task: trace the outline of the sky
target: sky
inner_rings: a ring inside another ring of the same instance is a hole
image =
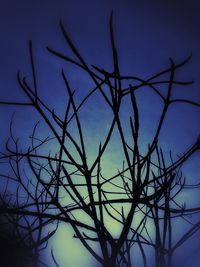
[[[198,88],[199,80],[198,64],[199,60],[199,30],[198,1],[155,1],[58,1],[55,5],[55,1],[18,1],[1,1],[0,17],[1,21],[0,30],[2,37],[0,47],[1,64],[0,68],[0,92],[2,100],[9,98],[17,99],[23,97],[16,82],[16,74],[18,70],[24,75],[28,77],[30,70],[28,51],[28,40],[33,39],[33,44],[36,64],[39,75],[38,79],[41,94],[45,91],[44,87],[48,86],[48,99],[53,98],[54,86],[59,83],[58,75],[59,67],[61,68],[63,63],[45,51],[47,46],[63,51],[68,48],[65,44],[58,24],[61,18],[73,40],[88,61],[93,64],[109,66],[111,59],[108,26],[108,19],[112,9],[114,13],[114,23],[116,31],[116,39],[120,57],[120,63],[124,73],[135,74],[147,77],[168,65],[168,58],[172,57],[177,61],[187,57],[192,51],[193,57],[185,70],[186,78],[195,80],[194,87],[187,90],[189,97],[198,100],[200,97]],[[196,111],[187,109],[187,113],[192,126],[187,126],[184,132],[184,138],[189,141],[188,136],[194,138],[198,126],[198,116]],[[4,123],[10,115],[8,109],[0,121]],[[183,125],[185,121],[179,116],[178,120]],[[76,79],[76,74],[73,74],[73,79]],[[80,85],[83,77],[79,78]]]
[[[28,41],[33,40],[33,49],[39,88],[39,93],[56,111],[61,112],[65,94],[60,77],[60,71],[63,66],[73,86],[79,88],[78,98],[82,97],[86,89],[91,86],[91,81],[81,72],[74,69],[49,53],[46,48],[47,46],[70,54],[69,49],[66,45],[59,26],[60,19],[76,45],[89,63],[110,69],[112,65],[111,49],[110,45],[108,24],[111,11],[113,11],[113,18],[116,41],[122,73],[130,75],[137,75],[143,78],[147,78],[160,70],[169,66],[169,57],[173,58],[176,63],[185,58],[192,52],[192,58],[179,77],[188,80],[194,80],[194,84],[185,89],[179,88],[177,94],[195,101],[200,101],[200,75],[199,71],[200,53],[199,49],[200,45],[200,4],[198,0],[167,0],[139,0],[82,0],[53,0],[49,1],[45,0],[16,0],[0,0],[0,32],[1,36],[0,49],[0,101],[24,101],[25,98],[17,83],[16,74],[18,70],[31,81],[31,73],[28,49]],[[171,109],[164,130],[161,134],[161,142],[165,151],[174,150],[175,155],[182,152],[194,143],[200,132],[200,112],[198,108],[184,107],[180,105]],[[3,150],[3,145],[8,136],[10,118],[15,110],[15,131],[18,136],[28,136],[34,122],[38,120],[37,115],[27,108],[25,112],[22,107],[0,106],[0,134],[2,141],[0,146]],[[94,99],[93,105],[83,111],[83,122],[87,130],[87,137],[95,143],[99,140],[94,131],[101,133],[102,129],[100,122],[105,124],[110,122],[106,116],[107,109],[102,109],[102,104],[99,99]],[[138,95],[139,102],[141,107],[141,119],[143,123],[143,141],[150,139],[153,133],[152,122],[156,121],[158,101],[153,98],[151,94],[145,93],[145,97]],[[200,170],[195,163],[200,158],[196,155],[193,162],[187,165],[185,169],[189,175],[199,178]],[[62,237],[64,232],[60,229],[55,242],[60,243],[59,232]],[[116,161],[108,154],[108,161]],[[71,258],[71,265],[79,267]],[[21,144],[25,146],[25,139]],[[91,120],[90,113],[94,115]],[[57,94],[58,88],[62,89]],[[65,251],[60,257],[64,257]]]

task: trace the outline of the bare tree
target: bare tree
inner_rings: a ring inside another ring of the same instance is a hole
[[[174,159],[171,152],[170,159],[165,154],[160,146],[159,138],[170,106],[179,103],[200,107],[199,103],[183,98],[173,98],[173,89],[177,86],[184,86],[191,85],[192,81],[180,81],[175,79],[175,72],[183,67],[190,60],[191,56],[179,63],[169,60],[169,67],[146,79],[134,76],[121,74],[115,42],[111,15],[110,22],[110,37],[113,61],[113,69],[109,71],[87,63],[73,43],[61,22],[60,26],[66,42],[72,51],[75,59],[51,48],[47,48],[53,55],[82,69],[93,81],[94,85],[77,105],[76,93],[70,84],[68,78],[63,68],[61,75],[67,94],[67,103],[62,116],[57,114],[40,96],[38,85],[31,41],[29,47],[33,84],[28,83],[26,78],[18,72],[17,79],[21,89],[27,97],[28,102],[1,102],[0,105],[11,105],[26,106],[37,111],[41,118],[42,123],[48,126],[49,134],[46,138],[41,138],[37,131],[39,124],[34,125],[30,145],[27,149],[19,147],[19,140],[14,137],[12,122],[10,128],[10,139],[6,145],[6,152],[1,153],[2,164],[7,164],[10,172],[1,174],[2,178],[10,180],[16,184],[17,190],[15,195],[10,197],[13,207],[2,206],[0,210],[1,214],[14,214],[23,218],[29,229],[29,235],[37,232],[34,249],[38,255],[40,246],[44,244],[56,231],[59,222],[64,222],[70,224],[74,231],[74,236],[103,267],[128,267],[135,266],[132,254],[135,248],[139,249],[145,267],[150,265],[146,252],[151,246],[155,251],[155,267],[172,266],[174,251],[199,229],[199,223],[195,224],[175,245],[172,241],[172,231],[173,217],[179,217],[184,219],[187,214],[193,214],[199,212],[199,207],[188,208],[179,204],[178,197],[179,193],[188,187],[181,172],[181,167],[195,153],[200,149],[200,143],[199,139],[186,151]],[[86,130],[82,125],[81,112],[83,108],[96,94],[101,98],[108,109],[112,118],[106,134],[99,144],[95,144],[97,152],[92,159],[88,153]],[[137,94],[143,88],[151,91],[162,101],[162,109],[154,135],[147,145],[146,150],[141,149],[140,137],[141,133],[140,107],[138,103]],[[104,172],[104,157],[115,132],[118,137],[119,149],[121,153],[121,166],[114,170],[115,174],[110,176]],[[130,106],[127,122],[121,114],[124,103]],[[119,232],[117,237],[111,233],[108,223],[118,225]],[[53,228],[48,233],[42,234],[42,229],[53,224]],[[53,145],[57,148],[55,152],[47,149]],[[93,242],[97,242],[99,250],[94,249]],[[139,217],[139,222],[135,225],[135,219]],[[58,265],[52,251],[54,263]],[[85,218],[84,222],[80,221],[81,216]],[[165,91],[159,89],[165,85]],[[73,132],[70,128],[73,124]]]
[[[47,235],[48,238],[43,238],[43,229],[42,220],[40,217],[36,217],[32,220],[23,215],[13,213],[5,214],[7,213],[1,215],[0,220],[0,244],[1,266],[4,267],[13,267],[11,266],[22,267],[28,266],[32,267],[47,266],[39,257],[40,252],[46,248],[48,239],[50,236]],[[7,198],[6,195],[1,195],[1,209],[15,209],[11,203],[9,203],[10,199]],[[19,207],[17,205],[16,209]]]

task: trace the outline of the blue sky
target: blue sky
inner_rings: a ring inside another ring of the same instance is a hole
[[[195,80],[195,84],[186,90],[182,89],[191,99],[200,100],[200,94],[198,89],[199,81],[199,70],[198,66],[200,57],[199,48],[200,39],[198,26],[199,22],[198,12],[199,8],[197,1],[156,1],[57,1],[21,1],[1,1],[0,28],[1,35],[0,52],[1,59],[0,74],[0,95],[3,101],[10,97],[14,99],[23,97],[16,82],[16,73],[19,69],[25,76],[29,76],[28,39],[33,40],[35,58],[41,94],[47,95],[44,88],[48,85],[48,98],[53,98],[55,87],[59,82],[59,69],[64,63],[49,54],[46,50],[47,45],[62,51],[68,51],[61,34],[58,24],[61,18],[73,40],[88,61],[99,66],[103,65],[105,68],[111,64],[111,59],[108,26],[109,11],[114,10],[114,24],[116,32],[116,39],[119,52],[120,62],[124,73],[139,75],[145,78],[168,65],[168,58],[172,57],[177,61],[187,57],[192,50],[193,58],[183,73],[184,77]],[[194,132],[198,131],[198,112],[187,108],[186,115],[190,118],[183,137],[194,136]],[[73,73],[72,79],[78,80],[76,85],[82,85],[84,77],[80,74],[77,79],[77,73]],[[4,123],[7,114],[0,120]],[[181,114],[177,119],[181,122]]]

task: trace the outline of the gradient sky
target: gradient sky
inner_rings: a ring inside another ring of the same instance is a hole
[[[104,0],[100,1],[94,0],[64,0],[33,0],[0,0],[0,32],[1,36],[0,47],[0,100],[5,101],[13,101],[25,99],[16,81],[16,74],[19,69],[26,76],[30,78],[30,69],[28,53],[28,40],[33,40],[33,44],[40,95],[52,105],[58,112],[62,112],[63,98],[65,93],[62,89],[58,95],[58,88],[63,87],[60,77],[60,69],[64,66],[66,71],[69,75],[70,82],[76,87],[81,88],[78,98],[82,96],[85,89],[92,84],[82,72],[78,72],[50,54],[46,49],[46,45],[66,53],[70,53],[65,43],[59,28],[59,20],[62,20],[75,43],[89,63],[109,69],[112,65],[111,50],[109,40],[108,20],[112,9],[114,13],[114,26],[122,73],[139,76],[143,78],[148,77],[169,65],[169,56],[177,62],[185,58],[192,52],[193,56],[191,61],[180,74],[181,78],[195,81],[194,85],[182,90],[180,95],[196,101],[200,101],[200,27],[200,2],[196,0],[170,0],[166,1],[158,0]],[[180,106],[171,110],[171,117],[167,118],[166,129],[162,132],[161,139],[165,150],[175,150],[175,154],[182,152],[195,141],[200,132],[200,111],[196,108]],[[31,116],[33,112],[19,108],[4,107],[0,107],[0,135],[3,142],[8,135],[9,121],[13,111],[17,109],[15,127],[17,135],[22,136],[22,123],[23,125],[23,135],[30,133],[31,126],[38,118]],[[151,95],[146,94],[145,98],[139,97],[142,113],[144,140],[150,138],[153,133],[151,125],[157,114],[157,105],[148,105],[153,99]],[[101,109],[101,103],[95,98],[95,105],[84,112],[83,118],[85,125],[90,124],[87,134],[90,139],[94,134],[93,129],[98,130],[99,125],[90,119],[90,113],[96,114],[96,120],[102,120],[103,124],[107,123],[105,115],[106,111]],[[184,168],[191,177],[195,174],[194,180],[199,179],[200,169],[194,164],[200,159],[196,156],[193,162]],[[58,234],[56,243],[61,241]],[[72,259],[71,267],[75,264],[79,267]],[[86,267],[88,263],[79,266]],[[2,141],[0,148],[4,147]],[[61,236],[64,232],[60,230]]]
[[[114,22],[116,33],[117,45],[119,49],[120,63],[124,73],[138,75],[144,78],[167,66],[169,57],[173,57],[177,61],[183,59],[192,52],[194,56],[183,74],[186,79],[194,79],[195,84],[187,90],[189,97],[198,100],[200,99],[199,86],[200,79],[198,66],[200,57],[199,47],[200,43],[199,30],[199,12],[200,8],[197,1],[147,1],[51,1],[6,1],[1,1],[0,16],[0,30],[1,34],[0,53],[1,62],[0,71],[0,94],[2,101],[12,97],[13,100],[23,97],[16,82],[16,73],[19,69],[25,76],[29,75],[30,70],[27,45],[29,39],[33,40],[35,56],[41,95],[48,88],[48,98],[54,98],[55,87],[59,82],[59,67],[63,66],[63,62],[48,54],[45,48],[48,45],[61,51],[68,51],[61,34],[58,24],[61,18],[74,41],[88,61],[99,66],[103,65],[105,68],[111,64],[111,59],[108,26],[109,11],[114,10]],[[198,122],[198,114],[195,110],[187,109],[186,114],[189,118],[189,124],[182,133],[187,142],[193,138],[199,129]],[[84,77],[73,73],[72,78],[77,81],[76,85],[82,85]],[[186,122],[180,115],[177,119],[182,126]],[[1,117],[0,123],[4,123],[7,119],[7,114]]]

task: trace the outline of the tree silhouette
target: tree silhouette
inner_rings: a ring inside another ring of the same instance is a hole
[[[181,167],[195,153],[200,149],[200,138],[181,155],[174,157],[171,151],[167,156],[160,147],[159,138],[170,106],[179,103],[200,107],[199,103],[183,98],[173,98],[173,91],[176,86],[189,86],[192,82],[175,80],[175,73],[187,64],[191,56],[177,64],[170,58],[169,67],[153,75],[147,79],[121,74],[111,15],[110,22],[110,37],[113,61],[113,69],[109,71],[87,63],[73,43],[61,22],[60,26],[66,42],[72,51],[75,59],[51,48],[47,48],[50,53],[84,71],[94,83],[94,87],[77,103],[75,90],[71,86],[64,69],[60,73],[68,95],[63,115],[58,115],[40,96],[37,80],[32,45],[29,41],[29,49],[33,84],[28,83],[26,78],[18,72],[17,79],[21,89],[27,98],[28,102],[1,102],[1,105],[12,105],[27,106],[37,111],[41,118],[41,122],[48,126],[50,132],[46,138],[42,138],[38,133],[39,122],[34,125],[29,148],[20,147],[19,142],[13,134],[13,119],[10,126],[10,138],[6,145],[6,152],[1,153],[2,164],[9,166],[8,174],[2,173],[1,177],[10,181],[16,185],[17,190],[15,195],[9,197],[13,207],[3,205],[0,210],[1,214],[20,216],[24,220],[18,220],[18,224],[23,226],[25,221],[28,226],[28,237],[37,233],[34,238],[36,254],[39,254],[40,246],[46,243],[50,237],[54,235],[60,222],[71,224],[75,237],[103,267],[127,267],[136,266],[133,254],[136,249],[140,251],[143,266],[152,266],[147,252],[150,248],[155,251],[155,267],[173,266],[173,258],[177,249],[199,229],[200,223],[196,222],[176,243],[172,239],[173,231],[172,227],[174,219],[178,217],[184,221],[187,215],[196,214],[200,211],[199,207],[187,207],[180,204],[179,197],[182,191],[192,188],[198,188],[198,185],[188,185],[181,171]],[[96,146],[97,153],[92,159],[88,153],[86,131],[82,125],[81,112],[84,107],[95,94],[99,97],[112,116],[111,122],[103,139]],[[143,89],[150,90],[162,101],[162,108],[153,138],[147,144],[146,151],[141,148],[140,138],[141,132],[140,107],[138,103],[137,93]],[[110,176],[104,171],[105,154],[112,141],[114,133],[118,138],[119,149],[121,153],[121,165],[115,170],[115,174]],[[128,123],[121,114],[124,103],[129,106]],[[118,236],[113,235],[109,228],[111,224],[118,226]],[[51,231],[43,234],[43,228],[51,226]],[[99,245],[98,251],[93,245],[94,241]],[[52,145],[57,148],[55,153],[50,149]],[[53,262],[59,266],[56,260],[52,251]],[[160,89],[164,87],[165,91]]]
[[[14,267],[12,266],[20,267],[24,267],[28,266],[32,267],[47,266],[46,264],[42,262],[39,258],[39,254],[41,250],[45,249],[47,244],[47,240],[42,238],[42,226],[40,218],[34,218],[34,220],[27,220],[26,216],[13,213],[9,214],[5,214],[1,215],[0,222],[0,244],[1,266],[4,267]],[[11,204],[6,196],[6,190],[3,195],[0,196],[1,200],[1,209],[10,209],[14,208]]]

